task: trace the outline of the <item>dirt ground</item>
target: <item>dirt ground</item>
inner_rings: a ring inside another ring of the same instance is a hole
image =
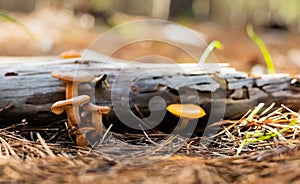
[[[220,158],[193,157],[187,154],[182,154],[148,165],[141,166],[127,165],[108,160],[98,155],[79,156],[80,158],[65,159],[61,155],[54,158],[48,156],[41,159],[33,159],[29,162],[8,158],[0,154],[0,182],[31,183],[41,182],[46,183],[142,183],[208,183],[300,183],[300,147],[295,145],[292,149],[287,146],[277,150],[272,149],[268,151],[258,152],[244,156],[237,156]],[[30,30],[39,37],[39,41],[33,40],[21,29],[11,23],[0,21],[0,56],[58,56],[63,51],[71,49],[80,50],[86,49],[98,35],[109,29],[106,25],[97,25],[93,28],[87,28],[80,23],[80,17],[68,12],[64,12],[56,10],[41,10],[27,15],[13,14]],[[253,66],[258,64],[266,70],[263,58],[258,48],[248,37],[243,26],[223,25],[205,22],[187,22],[187,26],[201,32],[205,35],[208,42],[216,39],[221,41],[225,48],[214,52],[219,61],[228,63],[239,70],[250,72]],[[299,74],[300,64],[300,33],[296,31],[273,30],[260,28],[258,33],[265,42],[273,58],[277,72],[286,72],[292,74]],[[125,59],[129,59],[134,55],[138,56],[145,51],[138,45],[132,45],[117,53],[114,57]],[[174,48],[161,49],[159,45],[153,49],[157,54],[161,52],[174,53]],[[137,19],[123,16],[121,21]],[[189,59],[180,55],[180,60]]]
[[[145,166],[133,166],[129,167],[124,165],[116,165],[100,159],[95,159],[94,161],[90,158],[84,160],[92,166],[88,168],[81,165],[82,160],[78,161],[74,160],[72,170],[56,170],[59,168],[68,169],[63,166],[67,162],[59,158],[54,159],[48,158],[46,162],[36,164],[37,160],[23,165],[33,171],[29,173],[22,167],[17,168],[17,171],[22,173],[18,176],[13,176],[10,181],[17,183],[35,183],[39,182],[50,183],[110,183],[114,184],[121,183],[127,184],[134,183],[163,183],[178,184],[183,183],[188,184],[203,183],[207,184],[218,183],[290,183],[295,184],[299,182],[299,176],[288,177],[299,171],[299,155],[291,155],[298,158],[287,163],[274,161],[253,163],[247,163],[237,160],[223,159],[213,160],[207,160],[202,158],[180,157],[173,157],[165,161]],[[16,169],[16,160],[11,163],[6,165],[4,169],[9,170],[8,168]],[[3,176],[2,181],[5,180]]]

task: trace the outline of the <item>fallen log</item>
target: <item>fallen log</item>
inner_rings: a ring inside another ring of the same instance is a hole
[[[109,88],[92,82],[81,84],[79,88],[79,94],[88,94],[96,105],[109,105],[112,109],[105,121],[106,125],[113,123],[116,131],[130,128],[137,128],[136,122],[142,123],[145,128],[151,128],[158,127],[168,132],[169,123],[178,119],[165,111],[166,105],[177,103],[195,103],[201,105],[209,115],[204,118],[198,119],[202,126],[223,119],[239,118],[251,108],[262,102],[268,104],[275,102],[278,106],[282,103],[294,110],[300,110],[300,92],[299,81],[286,74],[267,75],[256,78],[250,77],[245,72],[239,72],[225,64],[206,64],[202,66],[195,64],[167,64],[127,63],[111,60],[110,61],[73,59],[59,60],[55,58],[8,58],[2,57],[0,61],[0,121],[1,127],[18,123],[25,118],[30,125],[37,126],[46,125],[66,118],[65,114],[58,116],[49,111],[54,102],[65,99],[65,84],[61,81],[51,77],[51,72],[56,70],[80,72],[88,72],[97,76],[105,74],[106,80],[110,86]]]

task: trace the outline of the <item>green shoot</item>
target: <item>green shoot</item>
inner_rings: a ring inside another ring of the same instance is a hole
[[[272,132],[268,132],[268,133],[261,132],[257,130],[258,131],[253,132],[249,132],[246,136],[237,150],[237,151],[236,155],[238,156],[241,152],[243,148],[247,145],[261,141],[267,140],[276,136],[277,136],[277,134]],[[294,126],[298,123],[297,120],[293,120],[288,126],[284,127],[278,131],[280,134],[285,132],[289,129]]]
[[[27,33],[29,37],[33,39],[38,40],[38,39],[34,33],[32,33],[29,29],[28,30],[26,26],[19,21],[12,17],[2,12],[0,12],[0,20],[1,20],[13,23],[14,24],[19,27]]]
[[[18,21],[17,20],[13,18],[2,12],[0,12],[0,19],[1,19],[5,21],[14,22],[14,23]]]
[[[261,38],[258,37],[253,30],[253,26],[252,25],[248,25],[247,28],[247,33],[250,38],[254,41],[259,48],[261,52],[263,55],[265,62],[266,62],[269,74],[273,74],[275,73],[275,69],[272,58],[267,48]]]
[[[198,60],[198,64],[204,64],[204,63],[209,55],[215,47],[216,48],[220,50],[224,48],[223,47],[221,43],[219,41],[215,40],[216,41],[212,41],[207,47],[201,57],[199,61]]]

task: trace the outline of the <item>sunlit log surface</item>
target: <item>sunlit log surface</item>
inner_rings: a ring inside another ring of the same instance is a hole
[[[91,96],[93,102],[99,105],[108,105],[113,109],[105,120],[106,125],[113,122],[115,130],[125,130],[129,128],[122,123],[122,117],[129,117],[135,119],[140,119],[151,116],[151,112],[166,112],[163,118],[157,117],[146,123],[152,123],[157,120],[162,122],[155,122],[158,128],[167,129],[169,122],[179,120],[164,110],[166,105],[174,103],[195,103],[201,105],[209,115],[199,120],[199,124],[203,125],[209,121],[213,122],[223,119],[239,118],[251,108],[262,102],[267,105],[274,102],[278,105],[283,104],[295,110],[300,110],[300,93],[299,80],[293,78],[287,74],[268,75],[257,78],[249,77],[245,72],[239,72],[225,64],[206,64],[202,66],[195,64],[168,64],[128,63],[111,60],[107,61],[74,59],[62,60],[44,57],[12,58],[2,57],[0,61],[0,121],[2,126],[20,123],[22,119],[26,119],[31,125],[46,125],[52,122],[66,119],[65,114],[58,116],[50,112],[50,108],[53,103],[65,98],[65,84],[61,81],[51,77],[51,72],[56,70],[77,72],[84,71],[97,75],[107,74],[106,80],[110,85],[109,89],[103,85],[96,86],[92,83],[81,84],[79,94],[86,94]],[[116,117],[116,109],[121,112]]]

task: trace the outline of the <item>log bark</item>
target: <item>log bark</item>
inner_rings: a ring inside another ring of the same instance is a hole
[[[65,98],[65,84],[61,81],[51,77],[51,72],[55,70],[70,71],[84,71],[92,73],[96,76],[103,74],[107,75],[106,79],[110,85],[108,89],[103,85],[97,86],[93,83],[81,84],[79,93],[91,96],[93,102],[99,105],[108,105],[113,109],[105,120],[105,124],[114,123],[114,129],[121,130],[129,127],[122,123],[122,117],[134,123],[146,117],[151,117],[143,121],[146,127],[152,127],[153,123],[159,128],[164,128],[168,123],[176,118],[164,110],[166,105],[174,103],[197,103],[203,107],[209,115],[199,121],[207,123],[225,119],[238,118],[261,101],[267,105],[275,102],[278,106],[282,103],[294,110],[300,110],[300,94],[299,79],[294,79],[285,73],[257,78],[249,77],[245,72],[239,72],[225,64],[206,64],[200,67],[196,64],[160,64],[138,63],[126,63],[112,60],[108,61],[71,59],[65,60],[57,60],[57,58],[4,58],[0,59],[0,122],[2,127],[18,123],[24,118],[32,125],[46,125],[52,122],[66,119],[65,114],[58,116],[50,112],[50,108],[53,103]],[[159,113],[166,112],[165,118],[151,116],[151,113]],[[154,121],[162,121],[159,125]]]

